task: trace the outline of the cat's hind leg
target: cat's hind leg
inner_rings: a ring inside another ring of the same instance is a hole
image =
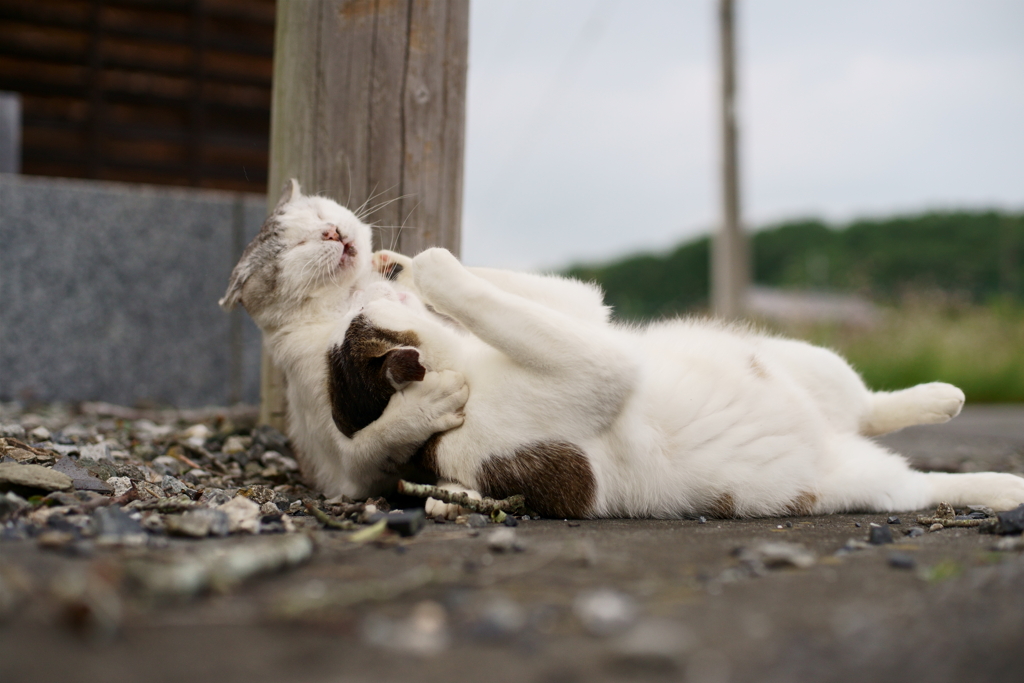
[[[881,512],[916,510],[930,508],[942,502],[957,506],[976,504],[989,506],[997,510],[1011,509],[1024,502],[1024,478],[1012,474],[991,472],[958,474],[922,472],[912,469],[904,458],[863,437],[856,435],[836,435],[829,445],[829,461],[825,463],[815,489],[817,499],[812,509],[817,513],[852,511],[870,511]]]
[[[871,394],[868,408],[861,421],[859,432],[867,436],[874,436],[889,433],[913,425],[945,423],[959,414],[965,400],[964,393],[958,388],[949,384],[937,382],[917,385],[903,390],[891,392],[875,392]]]

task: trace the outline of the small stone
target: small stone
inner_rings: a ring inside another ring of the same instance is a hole
[[[987,517],[995,517],[996,515],[995,511],[990,507],[982,505],[968,505],[967,508],[969,510],[973,513],[983,513]]]
[[[168,475],[164,475],[161,480],[160,485],[161,489],[170,496],[186,493],[189,490],[187,486],[175,477]]]
[[[468,516],[467,523],[471,528],[483,528],[487,527],[489,523],[487,518],[485,516],[478,513],[473,513]]]
[[[51,433],[45,426],[38,426],[30,431],[27,435],[29,439],[35,442],[43,442],[51,440]]]
[[[242,495],[238,495],[230,501],[216,508],[228,515],[230,533],[241,532],[256,534],[260,533],[260,506],[252,500]]]
[[[49,530],[44,532],[37,537],[37,542],[39,547],[47,549],[60,549],[70,544],[75,541],[75,535],[69,532],[54,530]]]
[[[387,523],[387,528],[397,533],[403,537],[407,537],[414,536],[422,530],[425,524],[426,518],[424,510],[420,508],[416,508],[409,511],[399,512],[391,512],[384,517]]]
[[[1024,503],[1016,508],[1008,511],[997,513],[998,522],[994,532],[1003,535],[1016,535],[1024,533]]]
[[[579,527],[581,523],[574,521],[567,521],[566,524],[567,526],[572,528]]]
[[[521,520],[526,521],[530,521],[531,519],[532,518],[528,515],[523,515],[521,518]]]
[[[899,517],[895,516],[889,516],[887,519],[887,524],[893,525],[897,525],[901,524],[901,521]]]
[[[635,603],[628,595],[609,589],[603,589],[578,595],[574,603],[574,611],[584,628],[593,635],[606,636],[623,632],[636,621],[637,611]]]
[[[269,450],[264,452],[260,460],[267,467],[273,467],[279,471],[290,472],[297,472],[299,469],[299,465],[294,459],[272,450]]]
[[[915,538],[924,535],[925,531],[922,527],[914,526],[905,532],[907,536],[911,538]]]
[[[147,539],[147,535],[140,522],[118,507],[102,507],[95,510],[92,516],[97,534],[97,541],[102,545],[144,545]]]
[[[7,423],[3,424],[0,424],[0,438],[12,438],[20,440],[24,440],[26,437],[26,431],[20,424],[14,423]]]
[[[230,522],[227,514],[221,510],[208,508],[200,508],[188,511],[181,515],[169,515],[164,519],[167,532],[173,535],[201,538],[211,535],[216,536],[227,536],[230,528]]]
[[[793,524],[791,521],[787,521],[785,525],[786,528],[793,528],[794,525]]]
[[[933,524],[929,527],[929,532],[935,532],[943,529],[944,525],[938,522]]]
[[[223,489],[215,488],[206,488],[202,493],[198,502],[203,505],[210,507],[218,507],[230,501],[233,496]]]
[[[749,550],[745,549],[738,554],[740,560],[756,569],[765,567],[772,569],[786,567],[807,568],[813,565],[816,561],[815,555],[801,544],[784,542],[765,542]]]
[[[888,557],[888,564],[894,568],[903,569],[914,569],[916,566],[916,561],[914,557],[907,553],[897,552],[891,552]]]
[[[894,542],[891,529],[887,526],[872,525],[869,530],[868,542],[873,545],[890,544]]]
[[[518,526],[518,522],[513,515],[507,515],[503,521],[502,524],[507,527],[514,527]]]
[[[863,525],[859,522],[855,522],[855,527],[857,528],[861,528],[862,526]]]
[[[520,551],[523,549],[517,538],[516,530],[505,527],[494,530],[488,537],[487,542],[488,548],[493,551],[502,553],[516,551]]]
[[[706,524],[708,519],[704,516],[699,516],[697,520],[698,524]]]
[[[273,502],[277,495],[275,491],[269,487],[264,485],[254,485],[248,488],[239,490],[239,494],[248,498],[260,505],[269,502]]]
[[[79,449],[80,457],[87,458],[98,462],[106,460],[113,460],[110,446],[106,443],[95,444],[82,446]]]
[[[29,506],[28,502],[20,496],[13,492],[0,494],[0,522]]]
[[[112,492],[111,486],[91,474],[83,467],[70,458],[65,456],[54,464],[53,470],[64,473],[72,479],[73,487],[77,490],[84,490],[93,491],[101,493],[108,493]]]
[[[40,465],[12,463],[0,463],[0,491],[14,491],[20,495],[27,496],[35,495],[41,492],[72,490],[73,486],[72,479],[65,474]]]
[[[185,471],[185,466],[181,462],[174,458],[166,455],[156,456],[151,462],[151,467],[160,474],[168,474],[174,476],[179,475]]]
[[[130,478],[126,476],[120,477],[109,477],[106,482],[113,490],[113,495],[117,497],[121,496],[128,492],[132,487],[132,483]]]
[[[225,440],[221,450],[224,454],[233,456],[247,451],[251,444],[251,440],[237,435],[232,435]]]
[[[182,438],[190,445],[196,448],[202,448],[210,437],[213,436],[213,432],[205,424],[194,424],[181,433]]]

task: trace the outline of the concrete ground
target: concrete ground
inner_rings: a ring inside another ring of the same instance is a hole
[[[912,538],[902,533],[915,525],[915,514],[899,514],[901,524],[888,525],[883,514],[854,514],[783,519],[698,521],[607,520],[576,523],[552,520],[523,521],[516,529],[522,552],[499,552],[487,546],[493,527],[478,532],[457,524],[431,524],[415,538],[356,546],[338,532],[319,531],[313,560],[291,572],[256,580],[230,592],[189,602],[156,605],[112,598],[116,630],[79,631],[64,625],[78,616],[45,604],[29,604],[0,626],[0,683],[20,681],[270,681],[290,683],[340,681],[566,681],[673,680],[714,683],[733,681],[1024,681],[1024,552],[991,550],[998,538],[969,528],[946,529]],[[1024,407],[971,407],[949,425],[910,429],[884,440],[922,467],[947,471],[1003,470],[1024,473]],[[76,568],[101,574],[118,571],[112,557],[70,558],[20,542],[0,544],[1,564],[20,567],[39,582]],[[766,541],[798,543],[815,555],[806,567],[761,568],[748,553]],[[892,529],[896,543],[843,552],[850,539],[865,540],[872,521]],[[186,553],[188,541],[171,545]]]

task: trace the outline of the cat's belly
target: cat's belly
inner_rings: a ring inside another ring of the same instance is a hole
[[[827,464],[829,431],[819,409],[795,382],[759,360],[747,340],[735,337],[687,339],[681,335],[661,334],[644,340],[645,363],[636,393],[612,431],[583,443],[597,470],[600,514],[647,515],[662,517],[709,513],[730,516],[777,514],[795,501],[806,500]]]

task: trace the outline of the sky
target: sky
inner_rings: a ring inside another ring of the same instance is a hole
[[[584,262],[595,263],[642,251],[659,251],[713,230],[720,212],[717,3],[712,0],[475,0],[471,4],[462,257],[467,264],[544,271]],[[748,230],[787,219],[815,217],[838,223],[859,217],[937,209],[992,207],[1024,211],[1024,1],[1000,0],[737,0],[738,89],[742,211]]]

